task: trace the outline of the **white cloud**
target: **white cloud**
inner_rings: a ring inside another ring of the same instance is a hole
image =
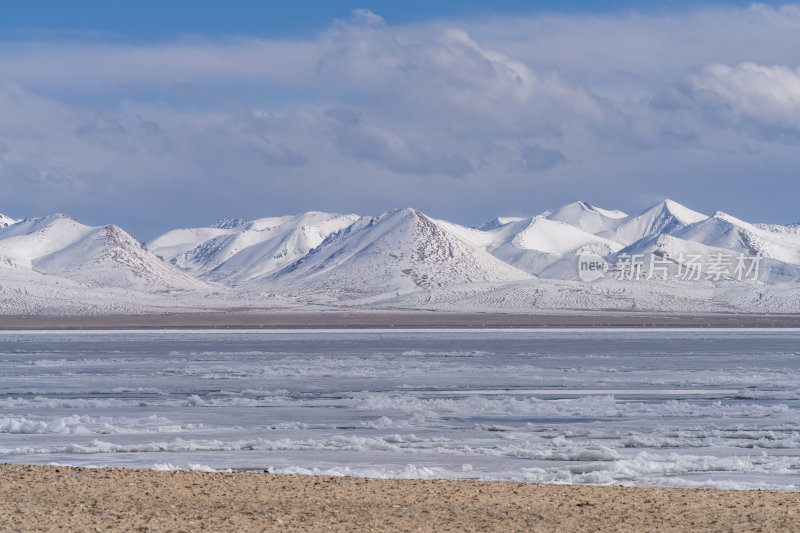
[[[451,27],[435,28],[421,37],[406,36],[382,24],[362,24],[358,19],[351,23],[341,24],[328,35],[329,48],[316,67],[325,83],[357,88],[386,109],[405,115],[416,106],[418,112],[424,107],[437,120],[448,119],[455,123],[479,119],[487,127],[518,132],[522,120],[537,121],[537,115],[550,114],[549,109],[559,106],[561,114],[581,113],[595,119],[602,117],[602,108],[587,91],[577,85],[566,83],[553,71],[538,73],[530,66],[502,52],[479,44],[464,29]]]
[[[53,211],[118,213],[146,204],[163,219],[146,222],[163,227],[170,216],[185,222],[187,214],[209,212],[200,222],[226,215],[253,216],[307,209],[365,211],[411,204],[468,223],[509,211],[532,213],[580,197],[631,211],[639,207],[617,203],[634,191],[650,197],[697,195],[697,185],[746,184],[754,171],[770,176],[772,186],[794,177],[800,132],[800,74],[796,50],[800,49],[800,7],[755,5],[746,9],[714,8],[668,14],[542,15],[395,26],[365,9],[318,36],[300,41],[274,41],[254,38],[138,44],[65,42],[0,44],[0,189],[17,214]]]
[[[452,155],[424,149],[417,144],[409,142],[393,131],[378,127],[362,124],[359,116],[350,110],[336,109],[326,112],[333,122],[331,129],[335,145],[343,153],[361,161],[369,161],[398,173],[426,176],[436,174],[453,177],[460,177],[474,170],[471,165],[464,157],[457,154]]]
[[[722,110],[716,109],[720,113],[729,113],[734,120],[750,122],[759,126],[767,136],[771,130],[785,131],[800,134],[800,69],[794,69],[784,66],[768,66],[751,63],[743,63],[733,67],[719,64],[708,66],[703,73],[692,77],[691,84],[699,100],[712,106],[723,106]]]

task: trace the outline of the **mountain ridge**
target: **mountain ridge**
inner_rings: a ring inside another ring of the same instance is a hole
[[[800,312],[800,227],[749,223],[720,211],[708,216],[666,199],[633,215],[578,202],[530,217],[499,217],[474,229],[434,218],[412,208],[400,208],[375,216],[314,212],[252,220],[224,219],[206,227],[173,229],[144,244],[116,225],[89,227],[64,214],[16,220],[0,228],[0,314],[83,309],[157,310],[250,308],[277,309],[339,308],[440,310],[466,308],[482,311],[530,312],[542,309],[635,309],[720,312],[726,310]],[[736,281],[732,275],[715,275],[708,259],[697,277],[678,276],[687,268],[687,256],[697,254],[758,263],[757,275]],[[588,253],[607,261],[609,272],[590,284],[579,279],[578,258]],[[631,256],[638,257],[644,270],[656,262],[671,276],[620,276]]]

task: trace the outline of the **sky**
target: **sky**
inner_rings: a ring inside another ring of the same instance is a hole
[[[63,212],[91,225],[117,223],[144,241],[175,227],[206,226],[226,216],[249,219],[315,210],[375,215],[405,205],[457,223],[476,225],[497,216],[533,215],[578,200],[635,213],[667,197],[709,215],[720,209],[745,220],[784,224],[800,221],[800,150],[800,6],[793,4],[732,2],[446,1],[420,3],[327,1],[299,2],[90,1],[17,3],[0,9],[0,213],[20,218]]]

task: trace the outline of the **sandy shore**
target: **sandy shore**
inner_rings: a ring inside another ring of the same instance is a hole
[[[168,472],[5,465],[0,466],[0,531],[171,531],[657,531],[800,531],[800,493],[541,485],[499,482],[403,480],[384,480],[243,473]]]
[[[739,314],[735,313],[699,314],[636,313],[613,311],[549,314],[458,313],[417,311],[413,312],[347,312],[341,311],[319,312],[220,311],[173,313],[154,315],[81,316],[26,316],[0,315],[0,330],[73,329],[131,329],[272,328],[530,328],[565,327],[800,327],[800,314]]]

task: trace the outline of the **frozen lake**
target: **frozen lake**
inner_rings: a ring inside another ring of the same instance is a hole
[[[428,477],[661,486],[800,489],[800,330],[544,330],[367,330],[0,332],[0,463],[103,465],[145,468],[234,469],[395,477]]]

